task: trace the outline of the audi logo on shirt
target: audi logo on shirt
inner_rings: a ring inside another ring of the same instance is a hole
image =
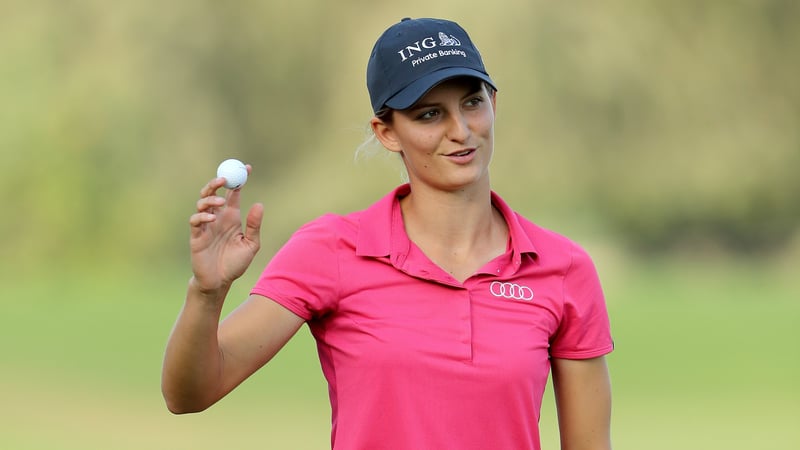
[[[515,283],[494,281],[490,286],[490,292],[493,296],[502,298],[518,300],[531,301],[534,295],[532,289],[526,286],[520,285]]]

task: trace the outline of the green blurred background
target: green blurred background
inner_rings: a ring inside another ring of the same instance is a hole
[[[353,160],[371,114],[364,77],[367,56],[378,34],[403,16],[447,17],[462,23],[476,42],[499,89],[493,188],[528,218],[576,239],[594,256],[607,294],[617,348],[609,358],[615,393],[613,433],[616,449],[786,449],[800,446],[800,302],[800,176],[800,2],[789,0],[436,1],[372,2],[355,0],[215,1],[0,0],[0,187],[7,194],[0,229],[2,299],[0,303],[0,449],[323,449],[329,445],[329,406],[313,343],[305,327],[274,361],[206,413],[184,416],[169,415],[160,396],[160,365],[167,336],[179,309],[190,272],[187,259],[188,219],[199,191],[223,158],[237,157],[255,166],[243,201],[265,203],[264,246],[252,268],[234,288],[226,312],[244,299],[263,266],[295,228],[323,213],[362,209],[400,182],[400,163],[391,157]],[[549,393],[541,420],[544,448],[557,448],[556,422]]]

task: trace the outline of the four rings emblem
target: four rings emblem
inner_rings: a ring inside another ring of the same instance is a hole
[[[509,299],[529,301],[533,299],[534,294],[532,288],[514,283],[494,281],[490,286],[490,293],[494,296]]]

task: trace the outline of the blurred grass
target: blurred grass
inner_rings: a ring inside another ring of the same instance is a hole
[[[39,278],[5,278],[1,339],[5,347],[0,369],[2,396],[0,449],[198,449],[235,448],[320,449],[328,447],[329,406],[313,343],[305,327],[269,365],[205,413],[175,417],[166,411],[159,391],[160,367],[164,343],[181,304],[187,272],[178,268],[127,273],[110,268],[56,273],[44,284]],[[800,411],[796,380],[800,378],[797,323],[800,319],[800,289],[787,269],[769,265],[692,261],[604,265],[601,253],[599,267],[604,276],[617,350],[609,358],[614,386],[614,438],[617,449],[786,449],[800,441],[795,422]],[[552,394],[547,392],[541,424],[545,448],[558,448]],[[244,298],[258,271],[253,269],[235,286],[227,312]]]

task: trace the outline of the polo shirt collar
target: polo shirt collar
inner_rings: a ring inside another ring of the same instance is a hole
[[[522,254],[529,254],[534,258],[538,253],[528,234],[521,224],[519,215],[511,209],[511,208],[499,195],[492,191],[491,196],[492,204],[500,211],[504,218],[509,229],[510,239],[510,244],[513,251],[513,262],[518,266],[521,261]]]
[[[404,228],[398,200],[410,193],[410,184],[403,184],[394,189],[367,209],[361,213],[356,250],[356,255],[370,257],[390,257],[393,263],[404,259],[408,252],[410,243]],[[508,226],[514,263],[519,264],[522,254],[530,253],[533,257],[538,253],[529,237],[520,223],[518,216],[500,196],[492,191],[491,196],[492,204],[501,212]]]

